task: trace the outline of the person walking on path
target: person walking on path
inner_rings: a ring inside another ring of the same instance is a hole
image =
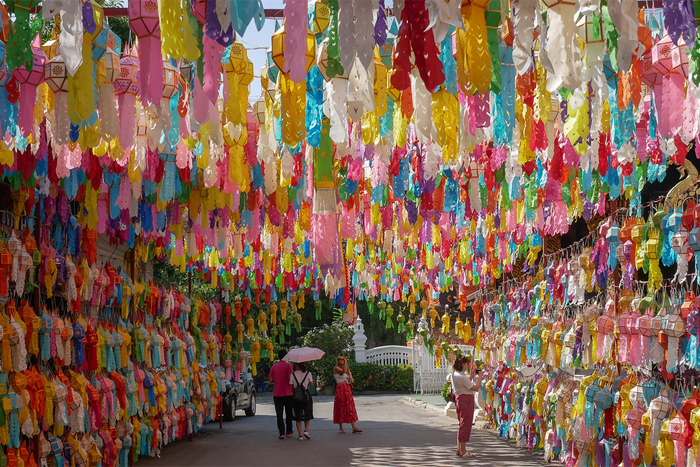
[[[481,387],[482,376],[475,377],[478,372],[475,365],[468,356],[458,356],[453,365],[453,371],[447,376],[447,380],[451,382],[452,388],[456,398],[455,402],[456,410],[459,422],[459,426],[457,438],[458,442],[457,454],[461,457],[467,456],[472,457],[475,455],[471,452],[466,450],[466,443],[470,440],[470,436],[473,422],[475,405],[474,394]],[[469,377],[463,373],[467,369],[471,370]]]
[[[269,373],[269,381],[274,384],[273,397],[279,433],[279,439],[284,439],[286,434],[287,438],[293,435],[293,428],[292,423],[293,419],[292,410],[293,406],[292,401],[292,386],[290,383],[290,378],[293,372],[293,368],[290,363],[282,360],[287,354],[286,350],[279,350],[279,361],[272,366]]]
[[[293,387],[293,410],[300,442],[305,439],[311,439],[309,432],[310,420],[313,420],[313,402],[311,396],[308,392],[308,386],[314,384],[313,379],[307,370],[305,363],[296,363],[296,371],[293,372],[290,378],[290,383]],[[297,395],[297,387],[301,385],[304,389],[305,397],[303,401]],[[302,422],[305,422],[305,428],[302,435]]]
[[[341,355],[337,357],[336,365],[334,369],[334,375],[336,382],[336,388],[334,400],[333,423],[338,424],[340,433],[346,433],[343,429],[343,423],[348,423],[352,425],[353,433],[360,433],[363,431],[357,427],[355,423],[358,419],[355,405],[352,393],[352,385],[354,380],[348,366],[345,356]]]

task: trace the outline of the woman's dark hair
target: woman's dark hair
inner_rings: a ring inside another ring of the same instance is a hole
[[[465,357],[461,356],[458,356],[453,363],[453,369],[457,371],[463,371],[463,367],[465,362]]]
[[[300,371],[305,372],[307,371],[306,364],[307,363],[299,362],[301,363],[296,363],[297,367]]]
[[[278,353],[279,357],[278,357],[280,361],[287,355],[287,351],[285,349],[281,349]]]

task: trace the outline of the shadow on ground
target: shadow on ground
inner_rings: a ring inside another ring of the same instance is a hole
[[[141,458],[137,466],[339,466],[452,466],[456,465],[501,467],[542,466],[542,457],[520,449],[488,432],[474,429],[469,447],[478,455],[473,458],[456,457],[456,438],[457,422],[453,419],[402,403],[398,395],[360,396],[355,399],[360,420],[358,424],[365,432],[353,435],[348,425],[345,434],[340,434],[336,425],[332,424],[333,397],[318,396],[314,400],[314,414],[316,419],[311,422],[311,440],[298,441],[297,435],[283,440],[278,440],[272,398],[265,394],[258,401],[258,414],[253,417],[240,416],[233,422],[225,423],[220,431],[218,423],[209,424],[205,433],[199,434],[193,442],[181,441],[165,447],[160,458]]]

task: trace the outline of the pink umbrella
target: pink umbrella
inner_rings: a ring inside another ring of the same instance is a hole
[[[291,349],[283,359],[283,360],[296,363],[306,362],[321,359],[325,354],[325,352],[317,348],[305,347],[299,348]]]

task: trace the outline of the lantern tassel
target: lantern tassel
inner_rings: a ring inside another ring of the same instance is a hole
[[[144,103],[158,105],[162,96],[163,86],[163,69],[160,37],[145,36],[139,38],[139,55],[140,59],[139,76],[140,81],[141,97]]]
[[[126,93],[119,96],[119,142],[122,148],[127,152],[134,142],[134,138],[136,122],[136,96],[130,93]]]
[[[37,87],[30,83],[22,83],[20,87],[19,114],[18,123],[23,136],[27,136],[32,132],[33,126],[33,121],[34,107],[36,99]]]
[[[68,118],[67,93],[60,91],[55,93],[54,98],[54,127],[52,128],[53,132],[54,142],[63,145],[70,143],[70,119]]]
[[[678,357],[679,343],[679,339],[680,338],[668,335],[668,344],[667,359],[666,370],[670,373],[674,373],[676,368]]]

